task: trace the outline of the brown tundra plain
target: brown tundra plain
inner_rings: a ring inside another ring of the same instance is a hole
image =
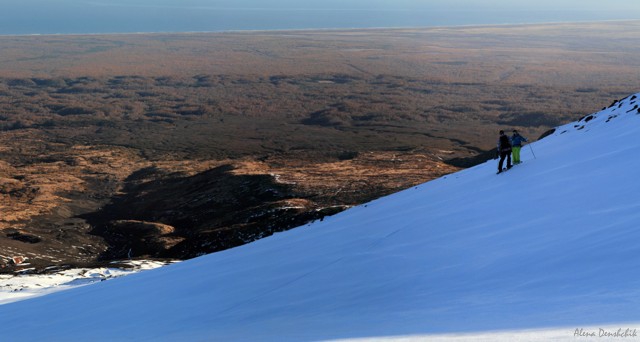
[[[98,264],[126,258],[188,258],[244,244],[478,163],[491,158],[498,129],[518,129],[532,141],[553,127],[579,118],[637,91],[640,74],[640,21],[593,23],[410,29],[240,32],[184,34],[0,36],[0,272]],[[9,261],[13,257],[26,257],[22,265]]]

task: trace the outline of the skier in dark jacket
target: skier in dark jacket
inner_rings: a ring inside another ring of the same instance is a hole
[[[497,145],[497,151],[500,158],[498,168],[498,174],[503,171],[503,163],[505,158],[507,158],[507,169],[510,169],[512,167],[511,162],[511,156],[512,148],[509,137],[504,134],[504,131],[501,130],[499,133],[500,134]]]
[[[517,132],[517,130],[513,130],[513,134],[511,138],[512,151],[513,157],[513,164],[516,165],[521,163],[520,156],[520,152],[522,145],[523,142],[527,142],[528,140]]]

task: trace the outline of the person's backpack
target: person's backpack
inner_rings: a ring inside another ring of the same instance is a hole
[[[509,139],[506,135],[501,135],[500,138],[500,148],[501,152],[505,152],[510,150],[511,149],[511,145]]]

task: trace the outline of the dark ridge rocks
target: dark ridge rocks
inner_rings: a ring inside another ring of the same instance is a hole
[[[540,136],[538,139],[539,140],[544,139],[544,138],[549,136],[553,134],[554,132],[555,134],[556,129],[554,128],[552,129],[551,129],[545,132],[541,135]]]
[[[14,240],[22,242],[31,244],[35,244],[40,242],[43,240],[39,237],[31,234],[24,233],[20,231],[13,229],[6,229],[5,232],[6,237],[10,238]]]
[[[476,155],[469,157],[462,157],[454,158],[446,160],[446,163],[453,166],[463,168],[467,168],[475,166],[485,162],[494,158],[496,154],[496,149],[488,151],[484,151]]]

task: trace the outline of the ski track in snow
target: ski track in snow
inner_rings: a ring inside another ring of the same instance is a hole
[[[558,127],[553,135],[522,148],[522,163],[504,174],[496,175],[496,159],[348,210],[334,216],[233,249],[138,274],[0,306],[0,326],[12,327],[1,336],[11,341],[105,341],[124,340],[147,341],[308,341],[313,340],[398,341],[468,341],[618,340],[622,337],[589,336],[638,328],[640,320],[640,222],[640,182],[637,175],[640,164],[640,120],[633,95],[581,121]]]

